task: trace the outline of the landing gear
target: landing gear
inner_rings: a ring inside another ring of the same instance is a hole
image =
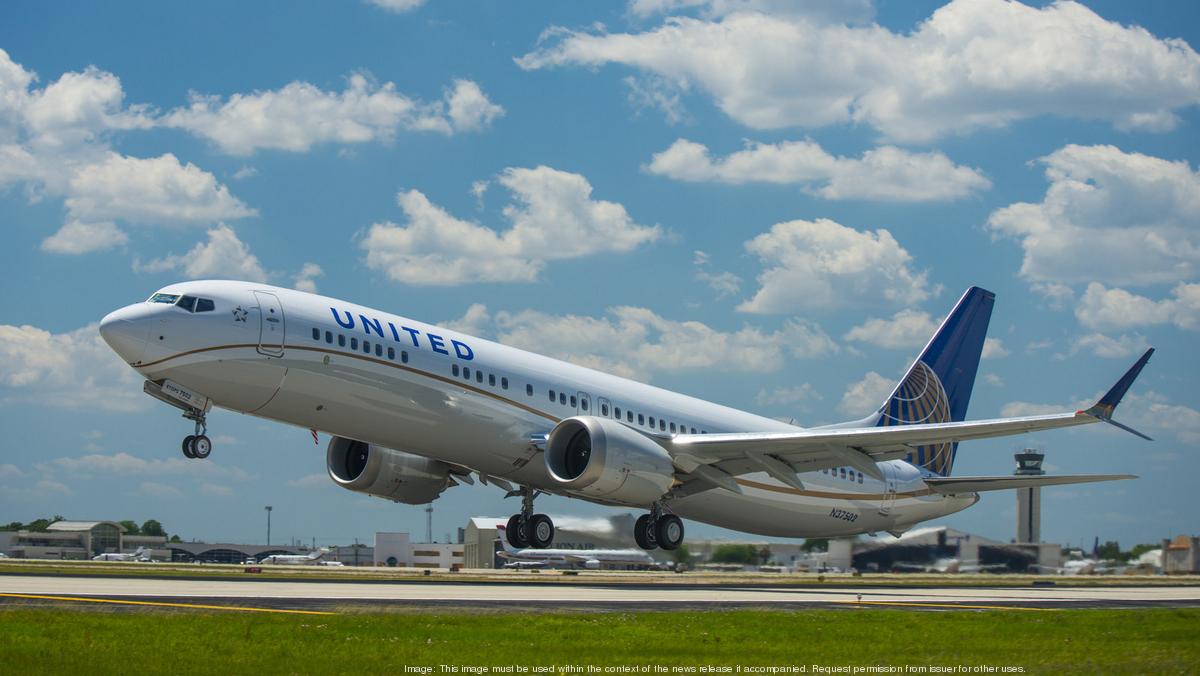
[[[206,459],[212,451],[212,442],[206,435],[206,418],[204,412],[194,409],[190,409],[184,413],[184,417],[195,422],[195,434],[186,436],[182,442],[182,451],[184,456],[190,459]]]
[[[635,521],[634,532],[635,541],[641,549],[651,550],[657,548],[661,548],[668,551],[677,549],[683,543],[684,529],[682,521],[675,515],[662,513],[661,505],[656,504],[652,508],[651,513],[640,517]]]
[[[533,500],[539,493],[527,487],[523,487],[519,490],[509,494],[522,496],[522,508],[521,512],[510,517],[505,530],[505,535],[510,545],[518,549],[530,547],[542,549],[549,547],[553,543],[554,533],[554,525],[550,517],[544,514],[533,514]]]

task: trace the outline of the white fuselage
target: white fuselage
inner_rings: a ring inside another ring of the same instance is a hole
[[[796,426],[340,300],[267,285],[225,281],[184,282],[162,289],[162,293],[197,295],[215,302],[214,311],[192,312],[174,305],[147,302],[129,306],[106,316],[101,329],[110,345],[150,381],[172,380],[210,398],[216,406],[440,460],[531,487],[560,493],[531,438],[548,433],[561,419],[581,415],[617,418],[632,428],[649,433],[793,431]],[[791,488],[763,473],[738,476],[742,494],[715,488],[668,502],[669,509],[682,517],[765,536],[824,537],[904,529],[922,521],[959,511],[977,502],[977,495],[941,496],[927,489],[917,468],[898,459],[879,463],[887,482],[836,469],[799,475],[805,489]]]

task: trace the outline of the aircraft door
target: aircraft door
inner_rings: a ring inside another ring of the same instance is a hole
[[[276,295],[272,293],[260,291],[254,291],[255,298],[258,302],[260,319],[260,332],[258,352],[271,356],[283,356],[285,342],[285,321],[282,307]]]
[[[577,393],[578,399],[578,404],[577,413],[580,415],[596,415],[596,413],[592,410],[590,394],[581,391]]]
[[[880,463],[880,467],[884,475],[884,492],[879,509],[879,514],[886,516],[890,515],[891,510],[896,500],[897,486],[895,471],[894,467],[889,463]]]

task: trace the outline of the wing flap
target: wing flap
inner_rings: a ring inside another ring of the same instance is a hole
[[[941,494],[949,494],[970,493],[1021,488],[1135,479],[1136,475],[1076,475],[1054,476],[973,476],[925,478],[925,483],[934,491]]]

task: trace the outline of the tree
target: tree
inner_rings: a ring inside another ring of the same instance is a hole
[[[690,553],[686,545],[681,545],[671,553],[672,559],[678,564],[685,564],[689,562],[691,558]]]
[[[45,532],[52,521],[48,519],[43,518],[41,519],[37,519],[26,525],[25,529],[34,532]]]
[[[753,545],[747,544],[743,545],[729,544],[724,544],[717,547],[712,556],[712,562],[717,563],[726,563],[746,565],[756,565],[759,561],[759,550]]]
[[[165,537],[166,533],[161,523],[156,520],[151,519],[144,522],[140,528],[140,532],[142,535],[153,536],[160,536]]]
[[[18,521],[14,521],[0,527],[0,531],[16,531],[21,530],[24,526],[23,522]]]
[[[1140,544],[1134,546],[1126,555],[1126,559],[1127,561],[1136,559],[1146,552],[1162,548],[1160,544]]]
[[[176,535],[172,535],[169,541],[172,543],[178,543],[182,542],[182,541],[179,535],[175,534]]]
[[[1123,558],[1118,541],[1107,541],[1098,547],[1097,552],[1097,558],[1101,560],[1123,560]]]
[[[806,538],[800,548],[807,552],[823,552],[828,551],[829,538]]]
[[[123,520],[118,523],[125,529],[125,535],[139,535],[139,528],[136,522],[131,520]]]

